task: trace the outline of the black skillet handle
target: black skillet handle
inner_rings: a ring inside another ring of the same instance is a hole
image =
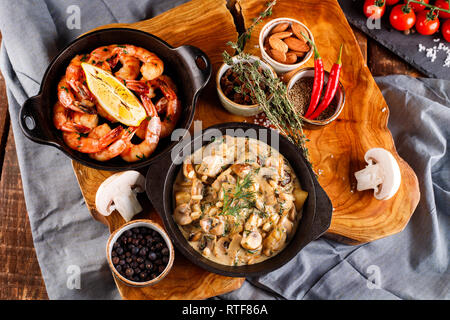
[[[310,236],[312,241],[317,239],[325,233],[329,229],[331,222],[333,207],[331,201],[326,193],[315,178],[313,178],[314,183],[315,187],[316,197],[316,212],[312,227],[312,231]],[[311,169],[312,174],[314,174],[312,171]]]
[[[184,45],[179,47],[176,49],[186,62],[189,68],[194,76],[194,86],[196,93],[200,90],[205,87],[211,77],[212,69],[211,63],[207,55],[203,51],[196,47],[188,45]]]
[[[26,100],[22,107],[20,111],[19,118],[19,123],[22,130],[26,137],[37,143],[44,144],[52,145],[45,133],[43,132],[41,127],[44,120],[41,113],[43,109],[41,106],[42,102],[40,94],[30,98]]]
[[[168,151],[163,157],[154,162],[149,165],[146,176],[146,193],[151,202],[153,206],[161,217],[163,216],[164,212],[164,195],[165,181],[167,177],[167,173],[172,163],[171,157],[172,153]]]

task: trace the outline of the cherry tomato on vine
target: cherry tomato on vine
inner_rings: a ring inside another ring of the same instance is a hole
[[[444,38],[447,42],[450,42],[450,19],[448,19],[442,24],[441,31]]]
[[[428,10],[418,12],[415,25],[416,29],[420,34],[425,35],[431,35],[437,32],[439,28],[440,24],[440,22],[436,13],[432,11]]]
[[[379,19],[384,15],[386,7],[385,4],[385,0],[365,0],[363,8],[364,13],[366,17],[374,19]]]
[[[393,5],[399,2],[399,0],[386,0],[386,5]]]
[[[415,12],[417,13],[421,11],[425,10],[426,7],[423,5],[411,2],[410,1],[410,5]],[[429,4],[429,1],[431,0],[419,0],[426,3],[427,4]],[[408,0],[405,0],[405,4],[407,1]]]
[[[450,7],[449,2],[449,0],[437,0],[435,4],[436,7],[448,10],[450,10],[449,7]],[[450,13],[442,12],[444,11],[439,11],[439,18],[445,18],[443,19],[450,18]]]
[[[406,5],[399,4],[394,7],[391,12],[390,17],[390,23],[392,27],[400,31],[410,30],[414,25],[416,20],[416,16],[412,8]]]

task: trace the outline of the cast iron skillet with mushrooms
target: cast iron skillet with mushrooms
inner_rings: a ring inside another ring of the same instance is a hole
[[[193,248],[207,258],[219,264],[234,266],[248,265],[258,263],[276,255],[284,249],[294,234],[300,220],[303,205],[308,195],[306,191],[302,190],[299,182],[287,160],[276,150],[263,142],[255,139],[240,137],[222,136],[185,159],[174,185],[174,197],[175,207],[173,217],[184,236]]]

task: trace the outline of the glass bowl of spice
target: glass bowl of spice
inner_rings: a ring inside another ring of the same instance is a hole
[[[129,221],[111,234],[108,240],[106,248],[107,260],[114,277],[129,286],[138,287],[146,287],[157,283],[165,277],[169,272],[173,264],[174,258],[174,248],[169,237],[162,227],[150,220],[144,219]]]
[[[245,81],[233,70],[233,66],[228,64],[224,63],[217,72],[216,81],[216,86],[219,98],[223,107],[233,114],[247,117],[256,115],[263,112],[254,95]],[[256,56],[250,56],[248,59],[243,61],[244,72],[250,72],[245,69],[245,64],[254,64],[256,61],[259,65],[258,70],[262,75],[268,71],[273,78],[277,77],[276,73],[271,67]],[[269,88],[260,83],[258,86],[253,85],[249,87],[262,89],[267,97],[270,93]],[[232,59],[235,64],[239,61],[237,57],[233,57]],[[249,73],[247,78],[251,79],[251,75]]]
[[[334,97],[328,107],[321,112],[315,119],[309,119],[304,116],[310,104],[314,81],[314,68],[305,68],[298,71],[292,76],[287,85],[287,92],[288,98],[292,105],[298,112],[305,126],[310,129],[317,129],[332,122],[339,116],[343,109],[345,102],[345,89],[340,81]],[[323,99],[327,82],[330,74],[326,71],[324,71],[324,80],[325,84],[320,99]]]

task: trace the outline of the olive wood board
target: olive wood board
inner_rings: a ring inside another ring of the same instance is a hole
[[[417,177],[407,163],[397,154],[391,134],[387,127],[389,110],[383,97],[366,65],[354,35],[336,0],[306,0],[300,1],[278,0],[272,15],[256,26],[245,50],[259,56],[258,36],[263,24],[274,18],[289,17],[302,21],[310,28],[323,58],[325,69],[329,70],[337,57],[340,44],[344,43],[342,81],[346,91],[346,104],[342,113],[336,121],[318,130],[304,130],[310,141],[307,145],[313,166],[321,185],[325,190],[333,203],[333,218],[326,236],[350,244],[358,244],[372,241],[401,231],[407,224],[418,203],[420,196]],[[123,27],[139,29],[156,35],[175,47],[185,44],[197,46],[209,56],[213,66],[212,80],[222,61],[221,51],[227,49],[226,42],[236,40],[237,34],[233,19],[226,7],[225,1],[207,0],[194,0],[151,19],[131,24],[116,24],[101,27]],[[154,286],[146,288],[134,288],[115,281],[123,299],[203,299],[237,289],[242,285],[244,278],[231,278],[212,274],[191,264],[187,259],[176,253],[174,267],[167,277]],[[357,192],[354,172],[365,167],[364,155],[367,150],[374,147],[382,147],[391,152],[397,160],[401,169],[402,183],[396,195],[389,200],[381,201],[374,199],[372,191]],[[111,232],[123,225],[124,221],[116,211],[110,217],[103,217],[95,209],[95,193],[100,184],[114,173],[93,169],[73,161],[73,167],[88,208],[94,218],[109,226]],[[215,81],[211,80],[199,97],[194,119],[201,119],[203,128],[219,123],[237,121],[253,122],[254,117],[246,118],[230,114],[220,105],[215,88]],[[266,1],[260,0],[236,1],[236,7],[241,13],[248,28],[254,18],[265,9]],[[161,223],[159,217],[150,203],[146,203],[145,210],[135,218],[149,218]],[[286,81],[292,76],[291,72],[281,77]],[[303,67],[314,66],[312,58]],[[146,174],[145,168],[141,173]]]
[[[278,0],[270,19],[289,17],[302,21],[311,31],[324,63],[325,70],[329,71],[338,56],[340,47],[343,43],[342,69],[340,80],[345,88],[346,100],[343,111],[335,121],[318,130],[305,130],[306,137],[310,140],[307,144],[314,170],[318,176],[319,182],[331,199],[333,206],[333,214],[330,227],[326,235],[331,238],[351,244],[365,243],[400,232],[404,229],[419,202],[420,196],[418,180],[413,170],[397,153],[391,133],[387,126],[389,114],[389,109],[365,62],[354,34],[337,1],[333,0],[304,0],[300,1]],[[364,168],[366,164],[364,158],[366,151],[375,147],[381,147],[391,152],[399,164],[402,180],[399,190],[393,198],[382,201],[375,199],[372,190],[357,192],[356,185],[355,172]],[[252,19],[265,8],[264,1],[254,0],[237,1],[246,27],[252,24]],[[250,53],[260,54],[257,37],[264,23],[255,28],[247,47]],[[287,82],[296,70],[283,75],[283,80]],[[312,57],[302,68],[315,66]]]

